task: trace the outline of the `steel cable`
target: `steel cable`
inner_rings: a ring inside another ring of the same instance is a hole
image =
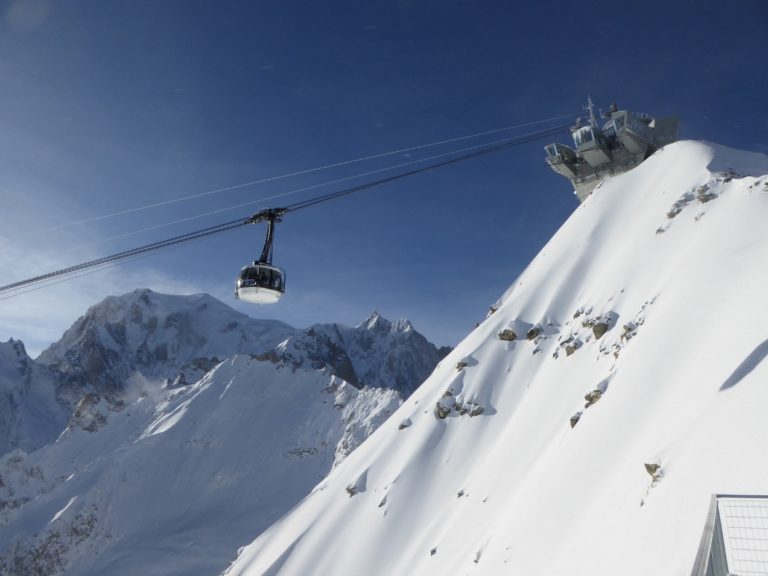
[[[343,197],[354,193],[372,188],[417,174],[463,161],[557,134],[569,127],[570,123],[514,138],[468,148],[471,152],[433,163],[405,172],[291,204],[282,208],[263,211],[247,218],[241,218],[145,245],[108,256],[92,260],[8,284],[0,287],[0,293],[19,290],[24,287],[45,282],[51,279],[75,274],[84,270],[106,265],[186,242],[242,227],[255,222],[264,221],[259,215],[272,211],[278,211],[282,214],[299,210]]]

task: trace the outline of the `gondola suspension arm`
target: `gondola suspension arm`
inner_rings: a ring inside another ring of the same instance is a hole
[[[272,264],[272,258],[274,231],[275,222],[282,222],[282,216],[289,210],[286,208],[279,208],[275,209],[265,209],[253,215],[246,220],[246,224],[253,224],[267,221],[267,229],[265,241],[259,263]]]

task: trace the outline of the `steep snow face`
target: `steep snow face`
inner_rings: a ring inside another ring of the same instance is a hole
[[[28,452],[38,448],[57,436],[64,426],[67,416],[65,409],[55,399],[55,379],[47,368],[36,364],[27,354],[22,342],[11,339],[5,343],[0,343],[0,455],[16,447]]]
[[[38,359],[41,363],[54,367],[65,375],[71,388],[92,388],[98,391],[115,391],[123,388],[127,379],[137,371],[150,378],[174,378],[184,365],[200,358],[222,358],[237,353],[264,353],[297,331],[278,321],[254,320],[232,309],[209,295],[177,296],[159,294],[147,289],[140,289],[121,296],[108,298],[88,310],[64,335],[61,340],[44,351]]]
[[[403,397],[407,397],[427,376],[450,349],[438,349],[415,330],[408,320],[390,322],[376,312],[356,328],[352,328],[337,324],[318,324],[282,343],[275,352],[279,357],[296,365],[306,365],[316,368],[328,367],[340,377],[358,387],[364,386],[390,388],[398,391]]]
[[[0,458],[0,573],[48,575],[137,574],[192,575],[216,574],[225,568],[238,548],[288,510],[402,403],[393,389],[357,389],[327,373],[237,355],[221,363],[195,384],[175,389],[145,388],[133,397],[91,393],[81,400],[66,432],[55,442],[29,455],[16,451]]]
[[[630,575],[690,573],[712,493],[765,493],[768,484],[767,421],[764,408],[768,403],[768,328],[766,312],[768,245],[768,158],[695,142],[679,142],[663,149],[634,170],[604,183],[581,205],[495,306],[496,310],[448,356],[407,402],[298,506],[244,549],[227,572],[231,575],[477,574]]]

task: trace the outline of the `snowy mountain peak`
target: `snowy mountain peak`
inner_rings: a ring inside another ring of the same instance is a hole
[[[410,321],[406,319],[398,319],[392,323],[392,330],[396,332],[409,332],[413,330],[413,327]]]
[[[282,322],[270,320],[255,320],[234,310],[207,294],[185,296],[163,295],[144,288],[119,296],[111,296],[92,307],[67,330],[61,339],[42,353],[38,360],[66,374],[73,388],[91,387],[97,391],[112,391],[121,389],[132,374],[138,371],[149,378],[174,378],[181,367],[198,358],[223,357],[236,353],[263,353],[297,331]]]
[[[18,364],[22,367],[28,364],[31,360],[29,356],[27,355],[25,347],[22,341],[11,338],[6,342],[0,342],[0,366],[9,366],[14,364]]]
[[[276,321],[253,319],[230,308],[209,295],[175,296],[159,294],[147,289],[139,289],[120,296],[112,296],[92,307],[54,344],[41,354],[39,361],[66,375],[70,388],[105,393],[121,390],[136,371],[149,378],[170,379],[176,386],[203,375],[199,368],[236,353],[266,355],[283,360],[294,366],[310,366],[315,369],[327,369],[353,385],[392,388],[407,396],[428,374],[448,350],[439,350],[416,331],[408,320],[388,321],[376,311],[356,329],[337,324],[316,325],[307,330],[301,331]]]
[[[381,330],[385,331],[389,330],[390,326],[390,322],[382,317],[378,311],[373,311],[370,316],[359,325],[358,324],[358,328],[363,328],[367,330]]]
[[[0,342],[0,395],[3,399],[3,406],[0,406],[0,428],[14,417],[7,413],[6,418],[2,418],[2,411],[14,412],[18,409],[16,397],[24,393],[29,387],[31,382],[33,361],[27,354],[22,341],[11,338],[6,343]],[[0,438],[0,447],[2,444],[2,438]]]
[[[280,344],[272,355],[294,366],[311,366],[317,369],[327,368],[334,374],[357,387],[393,388],[406,397],[427,377],[437,363],[448,353],[449,349],[439,349],[414,329],[409,320],[388,321],[375,311],[368,319],[353,329],[339,324],[317,324]]]
[[[413,330],[413,327],[410,321],[406,319],[399,319],[393,322],[386,319],[377,311],[373,311],[371,315],[367,319],[357,326],[357,328],[384,333],[385,332],[407,332]]]
[[[574,574],[639,576],[652,573],[691,574],[713,493],[765,494],[768,476],[765,460],[768,336],[765,309],[768,249],[768,157],[683,140],[663,148],[633,170],[607,180],[581,204],[493,308],[493,312],[437,368],[400,409],[293,510],[241,551],[227,576],[284,575],[429,574],[489,576],[499,574]]]

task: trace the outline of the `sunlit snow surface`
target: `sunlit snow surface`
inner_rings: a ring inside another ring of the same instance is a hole
[[[79,427],[70,425],[55,442],[28,455],[18,450],[0,457],[0,574],[68,575],[129,574],[197,575],[218,573],[225,568],[237,549],[287,511],[340,460],[401,404],[401,398],[395,390],[366,388],[359,390],[327,373],[236,355],[224,361],[194,384],[174,389],[147,388],[131,397],[109,400],[106,395],[90,406]]]
[[[701,143],[679,142],[657,153],[639,167],[602,185],[575,212],[500,300],[498,310],[465,339],[403,407],[292,511],[244,549],[228,571],[229,575],[357,575],[464,574],[603,575],[690,574],[712,493],[768,494],[768,299],[768,176],[768,158]],[[498,338],[506,329],[516,333],[513,341]],[[598,340],[596,326],[602,322],[608,329]],[[473,417],[467,410],[477,405],[484,409]],[[659,465],[653,477],[645,465]]]

